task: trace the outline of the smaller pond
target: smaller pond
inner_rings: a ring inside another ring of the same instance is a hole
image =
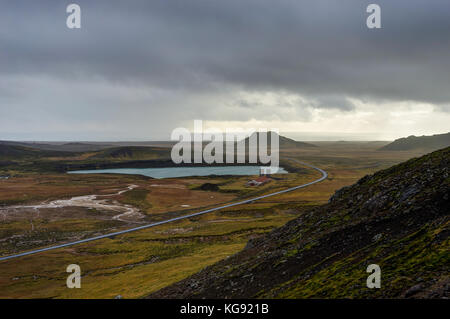
[[[70,171],[69,174],[93,174],[110,173],[117,174],[140,175],[146,176],[158,179],[167,178],[194,176],[225,175],[259,175],[260,170],[260,166],[216,166],[212,167],[179,167],[157,168],[124,168],[110,169],[86,170]],[[281,167],[280,167],[277,174],[284,174],[289,173]]]

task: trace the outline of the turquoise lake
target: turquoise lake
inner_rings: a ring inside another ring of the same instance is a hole
[[[69,174],[93,174],[110,173],[117,174],[140,175],[146,176],[158,179],[167,178],[194,176],[225,175],[259,175],[260,170],[260,166],[217,166],[213,167],[179,167],[157,168],[124,168],[110,169],[86,170],[70,171]],[[280,167],[277,174],[284,174],[288,173],[287,171]]]

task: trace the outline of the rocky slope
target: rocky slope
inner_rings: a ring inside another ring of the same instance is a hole
[[[450,256],[449,252],[450,172],[449,167],[450,147],[392,167],[363,178],[355,184],[337,191],[327,204],[309,211],[282,227],[264,236],[250,241],[244,250],[180,282],[152,294],[149,298],[346,298],[400,298],[411,297],[434,298],[448,297],[450,283],[449,274]],[[369,264],[378,264],[381,268],[381,289],[369,289],[366,285],[367,274],[366,269]]]

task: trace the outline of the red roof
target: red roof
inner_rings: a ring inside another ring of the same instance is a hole
[[[254,180],[257,182],[262,183],[269,182],[271,179],[265,176],[262,176]]]

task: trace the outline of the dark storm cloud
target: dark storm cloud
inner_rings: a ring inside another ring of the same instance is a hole
[[[171,89],[179,87],[202,90],[208,88],[210,83],[224,83],[257,90],[272,89],[288,90],[317,98],[322,94],[333,96],[337,103],[328,98],[316,106],[350,108],[349,103],[342,103],[346,96],[401,100],[414,100],[445,104],[450,102],[450,58],[450,1],[374,1],[382,7],[382,30],[369,30],[365,25],[365,7],[373,1],[350,1],[226,0],[161,0],[157,1],[74,1],[82,7],[82,30],[70,30],[65,27],[65,1],[25,1],[3,2],[0,14],[0,74],[43,74],[59,77],[103,77],[112,81],[145,83],[149,85]]]
[[[108,131],[125,136],[167,131],[182,122],[197,118],[220,121],[251,120],[310,120],[314,109],[335,109],[349,113],[355,112],[354,98],[373,105],[400,101],[425,102],[433,104],[436,110],[450,111],[450,18],[450,2],[446,0],[413,0],[407,1],[377,0],[326,0],[134,0],[8,1],[0,0],[0,132],[12,132],[9,136],[25,136],[24,129],[34,128],[34,132],[66,132],[58,138],[69,137],[81,128],[86,135],[97,133],[107,137]],[[71,1],[80,4],[82,11],[82,29],[70,31],[66,26],[66,7]],[[369,30],[366,26],[366,8],[369,3],[378,3],[382,9],[382,30]],[[255,92],[261,96],[270,95],[269,99],[254,97]]]

